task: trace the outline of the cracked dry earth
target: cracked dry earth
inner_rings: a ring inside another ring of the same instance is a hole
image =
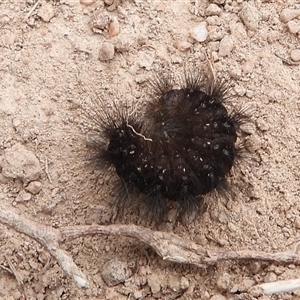
[[[0,153],[1,158],[0,193],[1,202],[16,209],[30,219],[57,227],[68,225],[91,224],[107,224],[112,223],[114,191],[112,183],[114,175],[94,172],[85,166],[85,135],[82,129],[82,104],[91,96],[99,94],[110,109],[112,98],[141,108],[147,100],[147,80],[162,68],[169,67],[179,74],[186,63],[204,65],[208,56],[218,76],[229,76],[234,82],[234,97],[229,106],[243,104],[251,108],[251,123],[243,129],[251,155],[240,163],[231,176],[232,184],[237,191],[234,198],[207,197],[208,210],[188,226],[179,225],[170,217],[160,229],[172,232],[203,245],[208,249],[247,249],[274,252],[292,249],[300,237],[299,170],[300,115],[299,111],[300,93],[300,3],[296,0],[255,0],[251,1],[233,0],[152,0],[75,0],[47,1],[21,0],[15,1],[1,0],[0,5]],[[250,287],[258,283],[299,277],[299,267],[290,264],[286,266],[256,262],[238,263],[231,261],[203,268],[168,263],[160,258],[148,247],[134,239],[105,236],[91,236],[78,239],[64,246],[90,281],[90,288],[79,289],[43,248],[35,242],[1,225],[0,230],[0,299],[48,299],[204,299],[300,299],[299,291],[270,296],[252,294]],[[134,210],[127,209],[122,223],[143,224]],[[21,285],[12,274],[10,265],[14,266],[22,281]],[[114,281],[105,277],[115,270],[119,272]]]

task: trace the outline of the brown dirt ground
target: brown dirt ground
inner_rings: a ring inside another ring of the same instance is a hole
[[[114,196],[110,176],[104,173],[100,177],[85,167],[83,159],[85,152],[85,139],[80,125],[82,113],[80,105],[88,96],[96,92],[111,99],[123,100],[140,105],[147,100],[146,81],[164,66],[170,66],[179,74],[184,63],[205,63],[205,52],[211,54],[216,72],[234,78],[236,97],[231,104],[246,103],[252,110],[252,123],[245,130],[252,147],[252,158],[241,162],[233,175],[233,185],[239,187],[236,198],[227,200],[208,198],[208,210],[190,226],[176,224],[166,225],[165,229],[201,244],[210,249],[248,249],[274,252],[291,249],[298,239],[300,227],[299,180],[299,162],[300,123],[299,119],[300,67],[296,64],[289,64],[291,51],[299,46],[299,36],[290,32],[279,16],[284,8],[300,8],[298,0],[276,1],[253,0],[248,2],[227,0],[221,6],[217,16],[208,16],[208,1],[138,0],[117,1],[117,9],[108,12],[109,6],[98,0],[90,6],[85,6],[74,0],[41,1],[28,17],[28,13],[34,4],[34,0],[0,1],[0,155],[4,156],[4,151],[19,143],[35,154],[41,164],[43,172],[39,179],[43,189],[28,201],[16,201],[17,196],[25,189],[21,181],[1,177],[0,201],[13,206],[30,219],[56,226],[97,223],[106,224],[111,210],[110,203]],[[75,261],[90,279],[91,285],[89,289],[79,289],[61,270],[39,244],[1,225],[0,230],[0,265],[8,268],[8,258],[23,277],[24,285],[20,287],[15,278],[4,270],[0,270],[0,299],[138,299],[140,295],[145,299],[226,299],[257,299],[247,291],[250,285],[261,282],[299,277],[299,268],[293,265],[283,266],[261,263],[245,263],[227,262],[203,269],[164,262],[148,247],[133,239],[95,236],[82,238],[65,245]],[[107,288],[100,275],[103,262],[115,257],[137,262],[136,272],[123,284]],[[119,20],[120,32],[112,37],[91,31],[90,23],[96,10],[106,12]],[[201,21],[207,21],[210,34],[205,42],[196,42],[189,35],[189,30]],[[119,49],[110,61],[99,61],[99,50],[106,40]],[[234,47],[224,56],[219,55],[225,46],[219,42],[227,34],[231,39]],[[239,13],[245,4],[250,5],[250,25],[243,24]],[[300,294],[287,293],[279,296],[263,297],[259,299],[297,299]],[[139,223],[138,217],[130,209],[125,216],[123,223]],[[177,50],[172,46],[175,41],[192,43],[187,51]],[[179,282],[188,282],[186,291],[181,294],[174,286]],[[300,26],[300,18],[293,21]]]

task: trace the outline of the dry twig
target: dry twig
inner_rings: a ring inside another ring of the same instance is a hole
[[[0,223],[5,225],[32,238],[44,246],[49,252],[58,262],[64,271],[72,277],[79,287],[88,287],[88,282],[86,277],[76,265],[69,254],[60,248],[60,245],[80,237],[97,234],[104,235],[119,235],[136,238],[150,246],[165,260],[177,263],[191,264],[202,267],[208,264],[215,264],[221,261],[230,260],[251,260],[272,262],[282,264],[291,264],[300,265],[300,255],[292,252],[280,252],[272,254],[264,252],[258,252],[249,250],[231,251],[209,251],[201,246],[191,241],[186,240],[174,234],[165,232],[155,231],[142,227],[134,225],[106,225],[108,226],[95,225],[71,226],[58,229],[29,220],[18,214],[11,208],[2,207],[0,210]]]

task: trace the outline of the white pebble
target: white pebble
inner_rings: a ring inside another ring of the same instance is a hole
[[[296,22],[292,20],[287,23],[287,27],[290,33],[295,34],[299,32],[300,32],[300,24],[299,24]]]
[[[300,16],[300,9],[283,9],[283,10],[280,15],[280,20],[285,23],[299,16]]]
[[[199,42],[203,42],[207,39],[208,33],[205,22],[203,22],[199,24],[191,29],[190,32],[191,37],[195,39],[195,40]]]
[[[114,57],[115,49],[114,51],[114,46],[113,44],[108,42],[104,42],[102,45],[101,49],[99,51],[99,60],[101,61],[105,61],[112,60]]]
[[[296,62],[300,61],[300,49],[293,49],[292,51],[291,49],[290,55],[291,59]]]
[[[221,41],[220,43],[219,50],[219,56],[223,57],[229,55],[233,48],[234,44],[233,40],[230,35],[226,35]]]
[[[247,3],[245,3],[240,13],[240,17],[248,30],[255,31],[259,30],[258,29],[259,19],[259,14],[257,8]]]

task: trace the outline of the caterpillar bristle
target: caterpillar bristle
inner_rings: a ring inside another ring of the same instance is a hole
[[[144,213],[150,222],[161,223],[167,214],[169,200],[177,202],[179,206],[179,214],[182,220],[187,219],[190,215],[199,213],[204,207],[203,199],[205,195],[217,189],[222,190],[228,190],[226,179],[235,163],[240,152],[237,141],[241,125],[248,121],[245,108],[235,109],[229,113],[224,105],[224,101],[230,97],[229,93],[232,83],[224,79],[218,80],[211,76],[207,76],[200,71],[185,71],[180,84],[176,87],[172,75],[160,75],[151,80],[149,87],[152,92],[152,96],[143,113],[129,112],[127,107],[118,106],[114,100],[112,109],[109,113],[104,105],[104,101],[100,99],[95,105],[90,120],[95,123],[96,128],[94,141],[90,145],[92,149],[91,161],[98,170],[103,166],[113,166],[122,183],[120,199],[117,203],[120,211],[124,210],[130,194],[135,190],[142,194]]]

